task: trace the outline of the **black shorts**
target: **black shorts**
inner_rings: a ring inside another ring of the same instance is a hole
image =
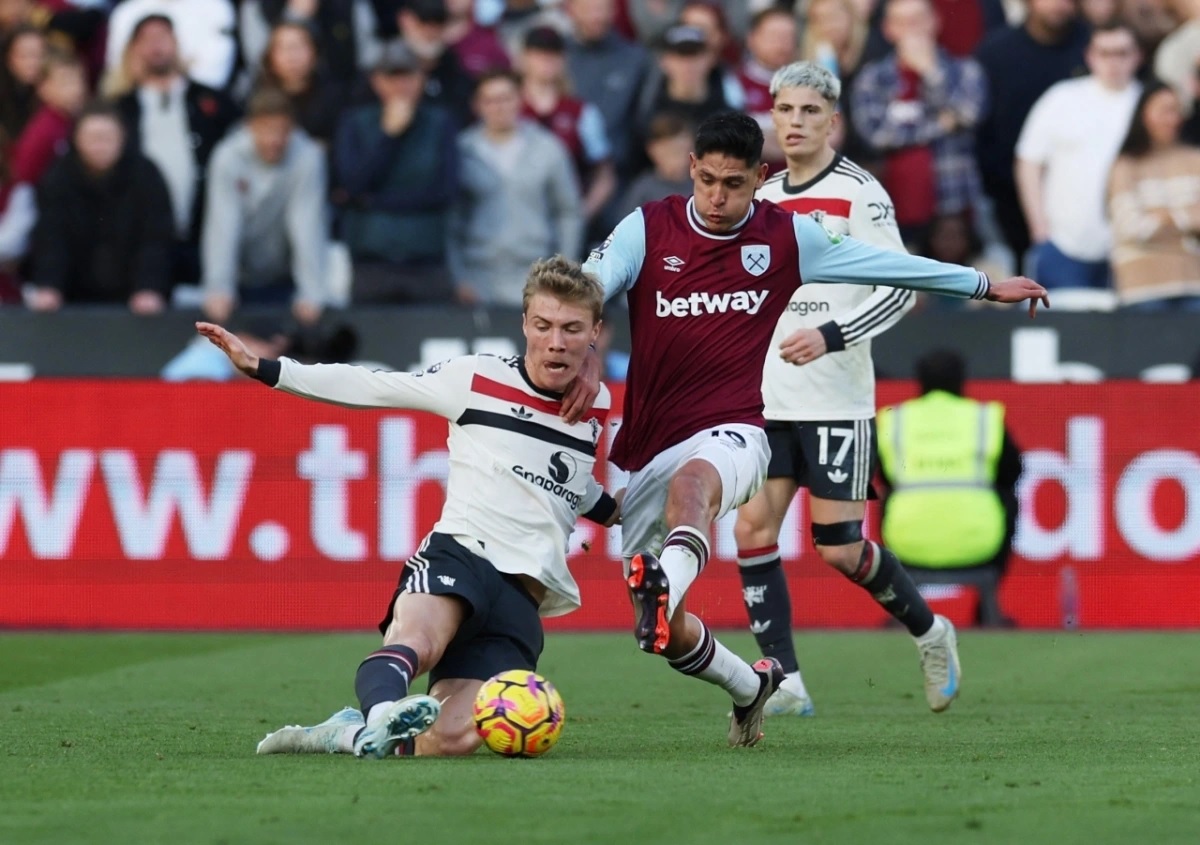
[[[487,679],[500,672],[512,669],[535,670],[544,644],[544,635],[536,601],[515,576],[499,572],[489,561],[466,548],[447,535],[434,532],[405,565],[379,631],[385,633],[392,620],[395,601],[403,592],[459,597],[467,607],[467,616],[438,663],[429,672],[430,685],[443,678]]]
[[[768,420],[765,427],[771,452],[767,478],[789,478],[815,496],[826,499],[844,501],[862,501],[877,497],[870,483],[876,468],[875,440],[875,420],[801,422]]]

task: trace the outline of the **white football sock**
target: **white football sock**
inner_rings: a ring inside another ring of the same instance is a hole
[[[793,695],[804,698],[810,697],[808,693],[800,672],[796,672],[787,674],[780,688]]]
[[[667,618],[671,618],[692,584],[706,564],[709,554],[709,543],[705,532],[689,525],[683,525],[675,528],[667,535],[659,560],[669,584],[669,598],[667,610]]]
[[[720,643],[697,617],[689,614],[689,618],[702,629],[696,646],[684,656],[670,660],[669,664],[678,671],[719,686],[730,694],[735,704],[743,706],[752,702],[760,691],[760,679],[751,666]]]
[[[366,724],[370,725],[374,723],[376,719],[392,705],[396,702],[393,701],[386,701],[375,704],[371,707],[367,715]]]
[[[946,625],[942,616],[935,614],[932,626],[927,632],[919,637],[913,637],[914,641],[919,645],[925,645],[938,640],[944,636],[946,632]]]

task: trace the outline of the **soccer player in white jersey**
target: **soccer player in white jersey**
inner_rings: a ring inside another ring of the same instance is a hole
[[[771,458],[764,487],[739,510],[735,531],[744,599],[753,633],[763,654],[778,658],[788,676],[766,706],[765,715],[810,715],[814,708],[802,679],[792,637],[790,597],[777,543],[783,520],[798,487],[808,488],[812,541],[821,558],[865,590],[912,633],[920,653],[928,705],[935,711],[945,710],[958,693],[961,678],[954,627],[944,617],[935,616],[893,553],[862,535],[862,523],[874,468],[875,394],[870,339],[891,327],[913,306],[912,292],[890,287],[823,285],[797,289],[776,328],[763,370],[764,414]],[[756,196],[795,212],[815,216],[829,230],[899,252],[904,251],[889,196],[876,179],[833,149],[828,139],[837,126],[840,81],[824,67],[802,61],[781,68],[771,80],[774,128],[787,159],[788,169],[767,180]]]
[[[751,666],[719,643],[700,618],[684,609],[687,590],[707,563],[711,522],[748,501],[760,489],[767,472],[769,450],[763,429],[762,370],[774,328],[801,283],[888,285],[1002,302],[1047,301],[1045,288],[1021,277],[995,282],[971,269],[885,250],[823,228],[817,221],[753,197],[767,174],[762,159],[763,135],[755,120],[744,114],[724,112],[698,126],[691,162],[694,195],[647,203],[623,219],[605,243],[592,252],[583,268],[598,275],[609,298],[623,292],[629,303],[632,352],[621,425],[609,458],[631,474],[622,508],[622,554],[636,615],[634,635],[641,649],[664,656],[675,670],[722,687],[734,700],[728,740],[734,746],[753,745],[760,739],[764,705],[785,677],[778,659],[766,658]],[[880,560],[866,547],[868,574],[877,571]]]
[[[562,420],[564,393],[574,380],[600,327],[602,291],[596,280],[565,259],[558,257],[534,264],[525,286],[523,325],[527,346],[524,357],[462,356],[417,373],[382,372],[349,365],[302,365],[289,359],[258,359],[234,335],[210,323],[197,323],[198,331],[224,350],[239,370],[275,388],[303,397],[358,408],[398,408],[427,411],[449,420],[449,472],[444,509],[433,530],[406,564],[380,630],[385,640],[359,665],[354,683],[361,709],[345,708],[317,727],[287,727],[269,734],[258,746],[258,754],[343,752],[378,759],[394,753],[457,755],[472,753],[481,742],[473,727],[472,704],[483,681],[502,670],[535,668],[544,643],[540,617],[565,614],[580,606],[579,590],[565,562],[568,539],[578,515],[609,526],[619,519],[619,502],[602,490],[592,475],[596,449],[611,403],[602,386],[593,407],[574,424]],[[430,674],[429,695],[409,695],[410,684],[426,671]]]

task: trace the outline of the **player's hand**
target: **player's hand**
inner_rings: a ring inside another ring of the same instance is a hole
[[[1048,292],[1044,287],[1029,278],[1019,276],[1006,279],[1000,282],[992,282],[985,297],[989,301],[1005,303],[1015,303],[1029,301],[1029,314],[1032,319],[1036,314],[1037,307],[1039,300],[1046,308],[1050,307]]]
[[[133,314],[145,316],[161,314],[165,308],[165,301],[162,295],[156,291],[150,290],[143,290],[133,293],[128,302],[128,306]]]
[[[206,322],[196,322],[196,328],[198,333],[205,337],[224,352],[236,368],[245,375],[252,376],[256,375],[258,370],[259,357],[251,352],[240,338],[218,325]]]
[[[784,340],[780,345],[780,354],[785,362],[796,365],[803,365],[818,359],[828,351],[827,344],[824,336],[817,328],[805,328],[799,330]]]
[[[561,418],[568,424],[577,423],[592,407],[600,389],[600,377],[601,369],[599,356],[595,349],[589,348],[577,375],[564,395],[561,405]]]

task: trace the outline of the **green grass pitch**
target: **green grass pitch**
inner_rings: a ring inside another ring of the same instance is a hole
[[[808,633],[799,638],[801,658],[818,708],[816,718],[767,721],[767,736],[757,749],[725,748],[727,702],[719,690],[671,672],[662,660],[639,654],[628,635],[549,635],[542,670],[565,695],[568,722],[560,745],[540,760],[506,760],[481,751],[469,759],[361,761],[339,755],[256,758],[253,747],[265,732],[286,723],[316,723],[352,699],[352,675],[358,661],[378,641],[368,636],[10,634],[0,635],[0,843],[230,843],[492,843],[500,845],[543,843],[915,843],[1086,843],[1198,843],[1200,834],[1200,634],[961,633],[965,691],[948,713],[934,716],[925,707],[915,649],[902,633]],[[746,656],[755,653],[749,636],[727,633],[723,639]]]

